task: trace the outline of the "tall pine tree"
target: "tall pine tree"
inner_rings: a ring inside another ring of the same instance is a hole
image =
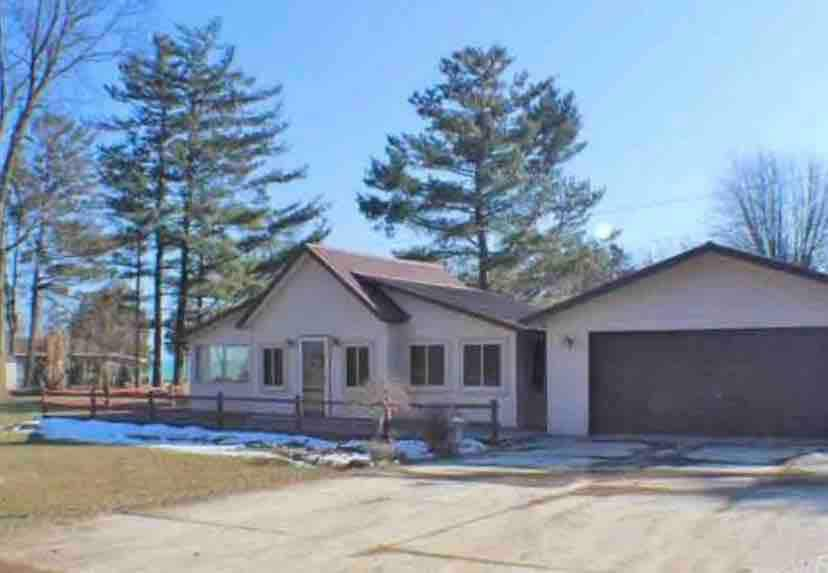
[[[105,239],[85,217],[91,211],[97,187],[94,158],[93,135],[89,130],[64,117],[45,113],[35,118],[23,162],[17,169],[26,216],[21,230],[21,261],[27,264],[30,276],[29,293],[29,333],[23,385],[31,386],[34,368],[34,348],[41,319],[44,295],[57,302],[69,294],[73,286],[85,281],[103,276],[105,269],[97,263],[98,256],[105,250]]]
[[[151,240],[154,251],[152,267],[152,291],[153,305],[151,326],[153,330],[152,353],[152,385],[161,386],[162,378],[165,275],[168,270],[167,250],[170,245],[173,232],[172,217],[175,211],[172,195],[173,184],[180,178],[180,166],[174,151],[175,136],[180,130],[180,116],[182,108],[178,87],[179,79],[174,59],[175,51],[173,43],[167,35],[155,34],[152,55],[132,54],[119,65],[120,84],[107,86],[107,90],[113,100],[126,106],[128,111],[126,117],[112,119],[106,126],[109,130],[123,135],[123,142],[103,148],[104,180],[119,180],[133,187],[122,211],[116,211],[118,218],[129,226],[134,225],[137,212],[138,221],[145,220],[152,235]],[[131,164],[133,172],[122,175],[116,172],[105,173],[109,169],[118,169]],[[142,248],[146,243],[136,239],[134,246]]]
[[[134,360],[133,379],[136,385],[140,384],[142,377],[141,363],[146,343],[145,334],[148,325],[145,319],[144,302],[145,279],[151,274],[147,259],[151,240],[156,223],[154,206],[148,199],[148,174],[143,171],[145,149],[134,138],[136,134],[132,133],[133,141],[122,143],[102,149],[99,158],[102,180],[107,189],[104,202],[111,219],[115,223],[111,239],[110,263],[119,278],[132,283],[132,288],[125,292],[124,304],[131,305],[133,331],[131,335]]]
[[[426,125],[422,132],[388,137],[385,160],[373,159],[364,183],[375,191],[358,195],[358,205],[362,213],[390,235],[402,227],[431,238],[428,243],[399,254],[408,257],[449,259],[474,273],[480,289],[489,289],[491,271],[514,266],[525,251],[541,246],[546,235],[571,232],[584,224],[591,208],[601,199],[603,192],[592,188],[589,183],[563,176],[562,166],[585,147],[578,137],[582,125],[572,92],[562,93],[552,78],[532,83],[525,72],[506,78],[513,59],[503,47],[484,49],[467,47],[442,60],[439,68],[444,80],[433,87],[413,95],[409,101]]]
[[[249,296],[300,242],[319,239],[327,232],[323,217],[325,206],[319,200],[279,202],[274,192],[277,186],[304,176],[305,168],[282,170],[273,161],[288,150],[281,139],[288,125],[281,119],[280,86],[261,87],[236,67],[234,49],[219,42],[220,25],[215,21],[202,28],[179,27],[174,36],[155,36],[155,58],[134,56],[121,65],[122,87],[109,88],[114,100],[130,105],[129,117],[111,122],[110,127],[122,135],[123,141],[102,150],[105,179],[111,187],[109,206],[121,224],[121,262],[134,272],[141,267],[142,239],[146,230],[152,228],[154,256],[153,383],[160,384],[161,358],[164,348],[160,327],[165,326],[174,357],[173,381],[177,384],[182,379],[185,350],[182,333],[206,314]],[[165,292],[173,295],[172,313],[166,315],[161,297]]]

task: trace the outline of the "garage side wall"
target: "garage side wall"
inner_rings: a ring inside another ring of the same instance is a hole
[[[547,430],[554,434],[587,435],[589,430],[589,333],[594,332],[655,331],[818,326],[828,326],[828,285],[780,271],[764,268],[742,261],[712,253],[708,253],[559,313],[541,317],[535,326],[547,329]]]

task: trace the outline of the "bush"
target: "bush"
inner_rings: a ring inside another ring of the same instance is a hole
[[[449,414],[446,410],[440,409],[427,411],[424,417],[422,433],[423,439],[434,453],[440,455],[445,455],[450,453],[451,447],[450,441],[451,425]]]
[[[394,461],[395,457],[393,444],[379,440],[372,440],[367,443],[366,448],[373,461],[389,463]]]

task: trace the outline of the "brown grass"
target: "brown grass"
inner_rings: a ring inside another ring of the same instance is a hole
[[[0,559],[0,573],[50,573],[41,569],[36,569],[32,567],[25,565],[17,563],[11,563]]]
[[[164,505],[238,492],[278,487],[335,475],[335,471],[312,468],[300,468],[275,460],[180,454],[145,448],[137,448],[29,442],[24,435],[0,431],[0,540],[23,528],[45,522],[59,523],[117,510]],[[0,404],[0,428],[31,417],[33,405],[22,402]]]

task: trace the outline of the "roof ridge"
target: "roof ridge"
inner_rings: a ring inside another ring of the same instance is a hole
[[[318,243],[307,243],[307,247],[314,250],[318,249],[332,251],[345,254],[373,259],[387,262],[412,265],[431,267],[446,270],[444,264],[437,262],[422,261],[403,259],[392,256],[390,257],[343,249],[335,247],[331,247]]]
[[[401,282],[448,288],[460,290],[479,290],[468,286],[461,282],[458,284],[454,284],[439,282],[416,280],[381,274],[376,273],[362,272],[358,270],[353,270],[352,274],[358,277],[371,278]]]
[[[680,264],[694,257],[708,253],[713,253],[724,257],[728,257],[766,268],[821,282],[828,283],[828,274],[822,272],[724,245],[710,240],[679,253],[597,286],[581,293],[540,309],[521,318],[521,322],[528,323],[541,317],[563,311],[633,283]]]
[[[541,308],[536,305],[519,299],[510,294],[494,291],[481,289],[463,284],[459,285],[444,284],[412,280],[401,278],[380,275],[361,273],[354,273],[359,277],[363,277],[367,279],[376,279],[395,282],[438,287],[480,294],[506,300],[511,303],[539,310]]]

